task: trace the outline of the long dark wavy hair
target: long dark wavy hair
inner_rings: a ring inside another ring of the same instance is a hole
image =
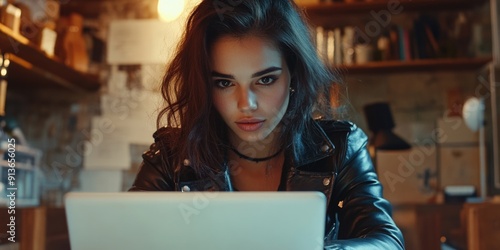
[[[244,37],[250,35],[262,37],[274,43],[284,56],[291,75],[291,85],[296,92],[291,96],[288,109],[282,120],[279,138],[283,144],[295,157],[311,143],[309,135],[313,121],[312,114],[320,114],[327,117],[331,113],[329,109],[332,83],[339,81],[317,56],[310,31],[302,12],[291,0],[203,0],[189,16],[183,36],[178,46],[175,56],[168,66],[162,84],[161,90],[167,106],[159,112],[157,123],[158,127],[166,123],[172,127],[180,127],[175,134],[170,132],[164,135],[172,154],[174,166],[180,166],[186,157],[200,177],[221,169],[228,143],[228,128],[214,107],[211,94],[214,85],[211,79],[210,49],[215,41],[222,36]]]

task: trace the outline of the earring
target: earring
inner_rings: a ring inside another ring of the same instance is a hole
[[[289,89],[290,95],[293,95],[295,93],[295,89],[291,87]]]

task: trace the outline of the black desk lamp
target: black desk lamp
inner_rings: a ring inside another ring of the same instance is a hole
[[[373,136],[370,140],[370,145],[376,149],[391,150],[402,150],[412,148],[409,144],[401,138],[395,134],[394,134],[392,130],[395,126],[393,118],[388,104],[380,102],[366,105],[364,109],[365,114],[369,128],[373,132]]]

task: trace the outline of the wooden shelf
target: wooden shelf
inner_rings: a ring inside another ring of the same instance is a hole
[[[477,70],[484,66],[492,60],[491,56],[486,58],[457,58],[435,59],[426,59],[407,61],[395,61],[373,62],[362,64],[358,64],[346,66],[340,66],[336,67],[340,72],[347,75],[366,74],[377,74],[396,73],[419,72],[425,71],[429,72],[434,71],[456,71]]]
[[[348,3],[338,2],[331,2],[304,4],[299,4],[299,7],[303,9],[314,24],[329,28],[334,27],[341,27],[345,25],[358,25],[367,21],[362,18],[370,15],[374,18],[372,13],[378,13],[385,10],[385,15],[396,9],[402,9],[402,13],[391,13],[394,14],[407,14],[410,12],[433,11],[446,11],[469,10],[486,4],[488,0],[401,0],[397,1],[381,0],[361,0]],[[338,66],[337,68],[340,73],[353,74],[372,74],[397,73],[430,71],[453,71],[476,70],[482,67],[493,59],[489,57],[487,58],[455,58],[433,59],[420,59],[409,61],[393,61],[375,62],[346,66]]]
[[[5,26],[0,23],[0,50],[10,61],[8,68],[7,78],[9,88],[35,88],[39,87],[48,88],[52,87],[61,88],[73,91],[88,92],[95,92],[102,86],[95,76],[79,72],[65,65],[56,57],[49,57],[35,45],[30,42],[27,38],[13,32]]]
[[[372,11],[390,10],[390,8],[394,8],[398,9],[402,7],[404,12],[409,11],[431,11],[446,10],[469,9],[480,5],[486,2],[486,0],[401,0],[394,2],[399,4],[394,7],[388,7],[388,1],[378,0],[374,0],[369,2],[336,3],[328,2],[329,3],[306,4],[299,4],[299,6],[305,10],[307,14],[312,16],[327,15],[341,15],[364,14],[368,14]]]

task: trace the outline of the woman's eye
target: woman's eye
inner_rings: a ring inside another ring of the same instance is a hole
[[[265,85],[269,85],[276,81],[277,78],[273,76],[267,76],[262,78],[257,82],[260,84]]]
[[[215,86],[219,88],[226,88],[231,86],[232,84],[232,82],[227,80],[215,80]]]

